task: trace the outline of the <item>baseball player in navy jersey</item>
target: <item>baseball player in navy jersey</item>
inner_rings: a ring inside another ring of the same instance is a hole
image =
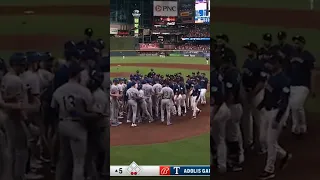
[[[225,59],[222,69],[225,93],[225,98],[228,108],[230,109],[231,115],[230,119],[227,120],[226,129],[227,129],[226,134],[226,138],[228,149],[228,153],[230,164],[229,164],[233,171],[242,171],[242,165],[241,165],[244,160],[244,154],[242,136],[240,128],[240,120],[243,112],[241,103],[240,98],[241,76],[240,72],[238,68],[234,67],[231,60]]]
[[[258,53],[258,59],[264,61],[268,60],[270,58],[275,54],[277,53],[277,50],[275,46],[273,46],[273,39],[272,34],[268,33],[266,33],[262,35],[263,43],[263,45],[259,48]]]
[[[176,105],[177,109],[177,115],[179,116],[183,115],[181,113],[181,101],[182,97],[180,89],[180,85],[175,82],[174,82],[173,86],[172,89],[173,87],[174,97],[174,104]]]
[[[208,84],[208,80],[205,76],[205,73],[202,73],[200,79],[199,85],[201,86],[200,99],[200,103],[204,105],[205,103],[206,105],[206,93]]]
[[[247,50],[248,55],[242,67],[242,90],[241,88],[243,111],[243,115],[241,125],[243,132],[243,137],[245,149],[254,147],[260,153],[264,153],[266,150],[266,143],[264,137],[259,135],[261,131],[263,135],[265,130],[260,125],[261,114],[256,108],[258,104],[262,101],[264,94],[264,87],[267,76],[263,61],[257,59],[257,51],[258,49],[256,44],[250,42],[243,48]],[[253,131],[257,132],[255,137],[253,137]]]
[[[303,49],[306,42],[305,37],[298,35],[292,38],[293,42],[294,49],[291,54],[290,65],[290,72],[289,76],[291,81],[290,93],[290,107],[292,115],[292,133],[296,135],[300,135],[307,132],[307,124],[305,115],[304,106],[306,99],[309,93],[313,88],[314,83],[312,83],[312,71],[315,65],[315,59],[313,55],[308,51]]]
[[[227,157],[226,134],[226,126],[227,120],[231,118],[231,114],[230,110],[227,106],[225,100],[224,87],[223,78],[220,72],[213,66],[213,70],[210,74],[210,90],[211,88],[210,97],[210,111],[211,109],[210,116],[211,135],[216,146],[216,152],[212,152],[215,150],[211,148],[211,155],[216,155],[213,153],[216,153],[217,162],[217,166],[218,172],[223,173],[227,172]]]
[[[282,67],[284,71],[288,76],[290,72],[290,60],[291,54],[293,50],[293,49],[292,45],[291,45],[286,42],[287,38],[287,33],[283,31],[279,31],[277,34],[278,43],[274,46],[276,50],[277,50],[279,55],[282,59]]]
[[[192,89],[191,100],[192,111],[193,111],[192,115],[193,119],[195,119],[197,115],[198,114],[202,111],[198,108],[198,103],[200,99],[201,85],[200,87],[199,80],[197,80],[194,85]]]
[[[193,84],[193,82],[190,75],[187,75],[186,86],[186,106],[187,108],[191,108],[191,94],[192,90],[191,88]]]
[[[274,56],[266,61],[266,66],[270,71],[270,76],[268,79],[266,84],[264,97],[262,101],[257,108],[261,110],[262,114],[261,119],[262,122],[265,122],[267,131],[266,137],[267,141],[267,159],[264,171],[260,174],[259,179],[263,180],[270,179],[275,177],[275,163],[278,157],[281,160],[280,169],[284,168],[287,163],[291,159],[292,155],[284,150],[278,143],[278,139],[283,128],[283,124],[286,120],[288,116],[289,112],[289,108],[290,84],[288,79],[284,73],[281,68],[281,58],[278,56]]]
[[[183,81],[182,79],[179,84],[181,97],[181,102],[180,102],[183,112],[182,112],[183,114],[181,115],[185,116],[187,112],[186,101],[186,95],[187,91],[185,86],[186,86],[184,82]]]

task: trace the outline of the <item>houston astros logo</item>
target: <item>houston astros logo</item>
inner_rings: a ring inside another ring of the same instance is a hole
[[[162,9],[163,8],[159,5],[155,6],[155,8],[156,11],[161,11]]]

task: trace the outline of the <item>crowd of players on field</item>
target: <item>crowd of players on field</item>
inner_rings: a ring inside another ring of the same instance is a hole
[[[242,66],[238,65],[235,52],[228,46],[229,38],[226,34],[218,34],[212,43],[211,53],[211,61],[212,71],[210,72],[211,104],[212,109],[211,120],[211,133],[212,137],[211,142],[212,145],[211,150],[213,157],[213,162],[219,173],[224,173],[228,171],[241,171],[243,163],[245,159],[245,152],[253,150],[259,154],[267,154],[267,159],[265,168],[258,179],[269,179],[275,177],[275,164],[277,157],[281,160],[280,168],[284,168],[293,155],[281,148],[278,143],[278,138],[282,128],[286,126],[288,117],[292,118],[292,125],[291,132],[295,135],[301,136],[307,132],[307,125],[304,112],[304,104],[309,92],[314,91],[311,78],[315,60],[312,54],[304,48],[306,41],[304,37],[299,35],[292,37],[292,43],[287,42],[287,33],[282,31],[277,34],[277,42],[275,42],[272,34],[268,33],[262,35],[263,44],[259,47],[256,43],[250,42],[243,46],[247,56]]]

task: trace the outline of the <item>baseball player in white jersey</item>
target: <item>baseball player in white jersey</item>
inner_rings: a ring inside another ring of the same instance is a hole
[[[171,111],[174,94],[173,90],[170,88],[168,82],[167,82],[165,86],[161,89],[160,94],[162,95],[161,104],[161,122],[164,122],[164,115],[166,111],[167,119],[167,125],[171,125]]]
[[[154,96],[154,91],[152,85],[149,84],[151,84],[151,80],[150,79],[146,79],[145,82],[146,83],[142,85],[142,89],[144,93],[145,100],[147,104],[147,108],[149,113],[151,116],[152,117],[153,117],[152,106],[153,106],[152,99],[153,94]]]
[[[155,79],[155,84],[153,86],[154,96],[153,101],[155,109],[155,113],[154,118],[159,119],[160,117],[159,118],[160,109],[159,109],[161,102],[161,96],[160,92],[162,88],[163,88],[161,84],[160,84],[158,79]]]
[[[128,123],[132,122],[131,126],[134,127],[138,126],[137,125],[136,121],[137,115],[137,110],[138,106],[137,104],[137,100],[140,99],[139,96],[139,91],[137,90],[138,84],[134,82],[131,82],[130,85],[127,86],[131,87],[126,91],[126,94],[128,98],[128,106],[127,123]]]
[[[69,65],[69,81],[65,84],[60,87],[54,92],[51,104],[51,107],[59,110],[59,117],[60,121],[58,127],[59,134],[60,138],[59,162],[57,168],[56,179],[61,179],[84,180],[84,169],[87,145],[87,129],[84,125],[84,121],[89,117],[93,118],[94,116],[90,114],[87,114],[87,112],[92,112],[91,109],[93,106],[93,99],[92,94],[89,89],[85,87],[79,83],[80,79],[80,73],[82,69],[78,64],[74,63]],[[70,171],[72,172],[72,178],[69,174]],[[74,164],[71,167],[70,164]]]
[[[120,91],[117,85],[118,84],[118,80],[116,77],[114,80],[113,78],[113,83],[110,88],[110,112],[111,124],[112,126],[116,126],[120,125],[118,118],[119,112],[119,106],[120,108],[119,99],[120,95],[121,97]]]

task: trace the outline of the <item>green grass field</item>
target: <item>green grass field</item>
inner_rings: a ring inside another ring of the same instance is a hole
[[[236,0],[213,0],[211,3],[212,9],[216,6],[237,6],[241,7],[260,8],[275,8],[294,9],[298,9],[309,10],[310,8],[310,0],[240,0],[242,1]],[[318,0],[314,0],[314,10],[319,10],[320,8],[320,1]]]
[[[203,135],[191,138],[173,142],[148,145],[130,146],[123,146],[111,147],[111,165],[128,165],[134,160],[137,164],[146,165],[190,165],[194,164],[205,165],[209,164],[210,157],[209,146],[209,133]],[[127,57],[123,60],[122,57],[111,57],[111,64],[124,63],[167,63],[169,68],[154,68],[155,72],[165,75],[166,74],[173,74],[177,72],[181,72],[185,76],[197,71],[196,69],[192,70],[188,69],[174,69],[170,68],[170,63],[189,64],[205,64],[204,58],[186,58],[168,57],[164,58],[156,57]],[[131,66],[112,66],[110,70],[111,73],[122,72],[126,72],[133,73],[137,70],[144,74],[148,73],[151,67],[139,67],[138,65],[133,67]],[[209,71],[201,71],[207,73],[208,75]]]

